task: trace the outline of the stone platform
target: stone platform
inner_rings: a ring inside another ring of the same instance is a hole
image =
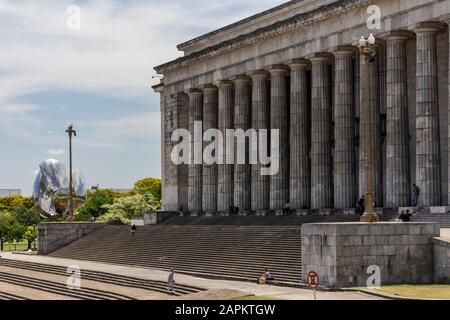
[[[318,273],[324,286],[335,287],[366,286],[368,277],[372,274],[367,273],[368,267],[376,265],[381,269],[381,281],[382,285],[400,283],[404,284],[431,283],[434,277],[433,264],[433,247],[432,238],[440,236],[440,225],[436,223],[402,223],[386,222],[384,223],[328,223],[308,224],[302,225],[302,245],[303,279],[307,279],[308,272],[313,271]]]

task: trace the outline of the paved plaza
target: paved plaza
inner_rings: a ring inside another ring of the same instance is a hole
[[[95,281],[83,280],[83,270],[99,271],[119,275],[149,280],[166,281],[167,272],[156,270],[121,266],[83,261],[28,255],[21,255],[9,253],[2,253],[1,258],[58,266],[78,266],[81,270],[81,282],[83,287],[119,293],[134,299],[154,300],[167,299],[228,299],[245,295],[268,296],[286,300],[313,300],[313,292],[307,289],[261,285],[244,282],[206,279],[179,274],[176,275],[176,283],[204,288],[209,291],[179,297],[175,297],[164,294],[145,291],[139,289],[114,286]],[[22,297],[36,300],[43,299],[74,299],[33,289],[24,288],[20,286],[2,283],[1,292],[11,293]],[[341,292],[319,291],[316,296],[320,300],[377,300],[382,298],[358,292]],[[63,284],[67,282],[67,277],[51,275],[40,272],[28,271],[0,266],[0,272],[13,272],[20,275],[53,281]]]

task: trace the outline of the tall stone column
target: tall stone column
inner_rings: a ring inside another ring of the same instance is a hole
[[[202,161],[202,152],[203,148],[196,148],[196,146],[202,146],[202,137],[196,136],[194,133],[194,122],[202,121],[203,105],[203,94],[201,90],[195,89],[191,89],[187,91],[189,98],[189,130],[191,134],[191,163],[189,164],[188,175],[188,211],[193,215],[198,215],[202,213]]]
[[[232,81],[221,81],[217,83],[219,89],[218,96],[218,119],[219,129],[222,133],[224,138],[224,143],[223,143],[225,150],[231,146],[228,146],[225,138],[227,129],[234,129],[234,87]],[[223,159],[223,164],[218,164],[218,212],[223,215],[229,213],[229,206],[234,203],[234,164],[227,164],[226,159]]]
[[[270,70],[271,78],[271,88],[270,93],[271,97],[270,112],[270,120],[271,130],[279,130],[279,168],[278,172],[270,177],[270,209],[278,211],[283,209],[284,205],[289,201],[289,115],[287,78],[288,72],[288,68],[284,66],[275,66]],[[276,146],[271,144],[272,153]]]
[[[365,147],[366,143],[366,123],[368,106],[372,113],[372,141],[373,171],[372,175],[373,179],[373,198],[377,206],[382,206],[383,202],[382,169],[381,127],[380,102],[380,87],[378,67],[378,60],[369,64],[367,69],[365,58],[361,54],[360,61],[360,136],[359,169],[360,173],[359,186],[359,196],[364,195],[366,191],[366,167],[365,163],[366,155],[366,151]],[[369,84],[369,88],[366,90],[366,69],[368,70]],[[368,99],[369,105],[366,102]]]
[[[387,38],[387,129],[386,164],[386,200],[385,207],[394,208],[409,206],[411,185],[410,180],[409,145],[409,135],[407,79],[407,68],[406,45],[408,38],[405,36],[394,35]]]
[[[203,210],[206,214],[211,215],[217,213],[218,179],[217,164],[208,165],[204,161],[203,168],[203,181],[202,204]],[[203,132],[212,129],[218,129],[218,104],[217,87],[212,85],[203,87]],[[210,143],[204,142],[205,146]]]
[[[356,161],[354,135],[354,62],[355,51],[347,50],[343,50],[335,52],[335,96],[334,103],[335,125],[334,134],[335,138],[334,169],[334,204],[335,208],[342,209],[354,207],[355,201],[357,197],[356,190]]]
[[[291,68],[290,103],[290,196],[290,208],[294,210],[309,208],[311,201],[311,186],[309,144],[310,116],[309,107],[308,79],[307,70],[310,63],[306,60],[297,60],[288,66]]]
[[[251,165],[249,161],[249,144],[246,144],[246,141],[238,141],[236,138],[235,151],[234,178],[234,205],[240,209],[240,212],[247,213],[251,210]],[[239,76],[232,79],[235,86],[235,98],[234,121],[234,127],[236,131],[240,129],[246,132],[251,126],[251,78],[244,76]],[[245,150],[245,164],[238,164],[238,158],[240,150]]]
[[[331,120],[332,114],[330,94],[330,72],[329,67],[330,59],[327,57],[318,56],[311,59],[312,65],[312,95],[311,118],[311,209],[328,209],[333,207],[332,169],[331,140]]]
[[[441,206],[440,152],[439,137],[438,85],[437,64],[437,53],[436,34],[439,29],[429,28],[420,28],[415,30],[417,37],[416,61],[417,65],[416,72],[416,133],[417,137],[416,146],[416,184],[421,190],[419,201],[419,206]]]
[[[449,68],[448,73],[449,71],[448,80],[448,93],[449,97],[448,106],[448,128],[449,136],[450,136],[450,54],[448,58],[449,60]],[[447,192],[448,192],[448,205],[450,205],[450,137],[449,137],[448,144],[448,178],[449,184]],[[448,32],[450,35],[450,18],[448,21],[447,19],[448,28]],[[449,38],[449,55],[450,53],[450,36]]]
[[[270,119],[269,115],[270,109],[269,84],[269,74],[265,71],[256,71],[251,74],[252,82],[252,128],[259,132],[261,129],[269,130],[270,126]],[[264,167],[259,160],[257,165],[252,165],[251,186],[251,211],[265,211],[270,209],[270,176],[260,174]],[[269,148],[269,139],[268,141],[267,148]]]

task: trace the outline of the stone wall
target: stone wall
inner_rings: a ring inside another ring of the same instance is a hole
[[[105,226],[105,223],[85,223],[82,222],[78,223],[43,223],[38,226],[38,255],[45,255],[57,250]]]
[[[433,246],[433,254],[434,276],[434,283],[450,283],[450,241],[439,238],[435,238],[432,240]]]
[[[375,224],[357,223],[333,223],[331,224],[307,224],[302,226],[302,245],[303,279],[307,279],[308,272],[313,271],[318,273],[324,286],[331,287],[365,286],[369,276],[367,272],[368,267],[374,265],[379,266],[381,270],[381,284],[404,283],[429,283],[433,281],[433,249],[432,238],[440,235],[440,225],[433,223],[379,223]]]

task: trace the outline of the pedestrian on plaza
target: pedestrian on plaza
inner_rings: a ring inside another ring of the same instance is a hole
[[[170,269],[170,273],[168,277],[167,284],[168,290],[170,294],[174,295],[175,293],[174,287],[175,283],[175,280],[174,269]]]

